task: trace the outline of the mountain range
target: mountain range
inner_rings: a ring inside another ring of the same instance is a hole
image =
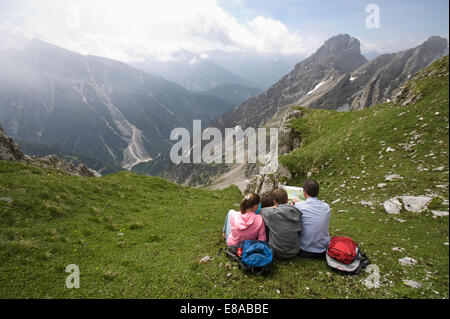
[[[150,58],[144,61],[131,63],[131,65],[145,72],[162,77],[168,80],[176,83],[192,91],[204,91],[226,83],[238,84],[253,88],[258,87],[258,85],[233,73],[226,69],[212,62],[207,60],[200,55],[185,50],[181,50],[174,53],[170,60],[159,60],[155,58]]]
[[[177,126],[192,130],[192,120],[201,119],[203,125],[222,129],[239,126],[243,128],[277,124],[282,127],[283,113],[279,112],[290,105],[342,111],[361,109],[392,100],[397,90],[417,72],[448,52],[447,39],[433,36],[417,47],[392,54],[385,54],[369,61],[361,54],[359,41],[345,33],[329,39],[313,54],[295,65],[293,69],[262,93],[251,82],[211,61],[230,61],[230,55],[236,58],[229,68],[238,70],[238,65],[250,57],[237,53],[224,55],[214,52],[202,57],[186,51],[178,53],[176,62],[166,64],[175,78],[178,65],[181,83],[185,69],[197,70],[189,75],[206,81],[191,88],[202,91],[193,92],[182,86],[124,63],[96,56],[78,54],[39,40],[34,40],[23,50],[0,51],[0,123],[8,134],[25,145],[24,149],[42,156],[56,148],[60,157],[87,159],[100,171],[114,171],[118,168],[132,169],[143,174],[159,175],[183,183],[198,183],[211,182],[233,168],[228,165],[203,165],[181,164],[176,166],[170,162],[168,153],[173,142],[169,140],[171,130]],[[264,66],[281,60],[266,57]],[[247,178],[251,171],[248,166],[242,166]],[[145,63],[135,66],[145,68]]]
[[[340,111],[357,110],[381,103],[388,102],[394,98],[397,91],[416,73],[429,65],[441,56],[448,54],[447,40],[436,36],[431,37],[420,45],[414,48],[395,53],[382,55],[370,61],[361,54],[359,41],[345,33],[329,39],[313,54],[299,63],[286,75],[264,92],[247,100],[237,107],[218,117],[209,127],[219,128],[223,133],[226,128],[239,126],[243,128],[268,126],[283,128],[287,133],[284,139],[290,140],[288,123],[290,106],[298,105],[311,108],[336,110]],[[250,179],[255,171],[254,165],[230,164],[173,164],[168,161],[168,154],[163,154],[151,162],[139,165],[135,168],[138,173],[162,176],[180,183],[199,185],[207,183],[226,186],[232,183],[245,186],[246,180]],[[293,147],[286,144],[279,147],[287,152]]]
[[[298,54],[285,54],[263,53],[252,51],[238,51],[230,52],[219,50],[208,51],[206,59],[220,66],[245,79],[249,79],[251,82],[256,83],[257,87],[266,90],[279,80],[285,75],[292,70],[294,66],[305,58],[305,56]]]
[[[202,91],[202,93],[220,98],[232,104],[237,106],[252,97],[257,95],[263,91],[260,89],[249,87],[243,85],[230,83],[225,83],[217,86],[208,90]]]
[[[96,56],[78,54],[39,40],[34,40],[22,51],[12,50],[0,52],[0,123],[11,137],[19,141],[54,145],[64,152],[78,154],[122,167],[129,168],[138,163],[149,160],[159,154],[168,150],[171,144],[169,138],[171,130],[176,127],[191,128],[193,119],[199,119],[207,124],[219,115],[232,108],[232,104],[215,97],[189,91],[181,86],[161,78],[136,69],[124,63]]]
[[[147,57],[144,61],[132,62],[131,65],[148,73],[160,76],[166,79],[177,83],[190,90],[197,91],[201,91],[208,90],[226,83],[238,84],[247,87],[262,89],[266,89],[276,82],[292,69],[296,63],[297,63],[305,58],[297,54],[281,55],[283,54],[266,54],[249,51],[250,52],[239,51],[229,52],[220,50],[216,50],[200,53],[196,53],[186,50],[179,50],[166,57]]]
[[[314,108],[341,110],[348,110],[365,108],[392,99],[392,93],[418,71],[427,66],[436,59],[448,53],[447,43],[446,39],[434,36],[415,48],[391,54],[386,54],[369,61],[361,54],[359,40],[346,34],[341,34],[327,40],[316,52],[306,59],[295,65],[294,69],[267,90],[259,95],[249,99],[236,108],[220,116],[211,126],[220,128],[231,127],[238,125],[244,127],[256,127],[266,122],[283,106],[293,104]]]

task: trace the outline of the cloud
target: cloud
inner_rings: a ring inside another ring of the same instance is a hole
[[[216,49],[231,50],[254,50],[265,53],[294,53],[309,54],[321,44],[315,38],[302,36],[298,31],[292,32],[282,22],[268,17],[258,16],[250,20],[241,22],[220,7],[215,0],[179,0],[149,1],[129,0],[125,1],[111,0],[46,0],[34,1],[16,0],[11,7],[6,6],[0,16],[0,26],[8,24],[30,37],[37,37],[57,45],[86,54],[94,54],[125,61],[138,60],[150,55],[167,57],[170,53],[180,49],[184,49],[196,52],[203,52]],[[3,0],[10,3],[14,0]]]
[[[396,52],[415,47],[423,43],[427,38],[404,37],[400,39],[394,39],[382,41],[373,42],[366,39],[361,38],[357,39],[361,42],[361,52],[364,54],[376,54],[376,55],[380,54],[391,53]]]
[[[309,37],[309,41],[307,41],[298,33],[291,33],[285,25],[279,21],[261,16],[259,16],[248,22],[253,34],[255,35],[256,44],[254,49],[264,52],[279,52],[285,54],[295,53],[310,54],[313,49],[317,48],[320,44],[318,39]]]
[[[23,49],[29,42],[32,37],[33,36],[21,28],[15,26],[8,23],[0,23],[0,50],[5,50],[10,48]]]

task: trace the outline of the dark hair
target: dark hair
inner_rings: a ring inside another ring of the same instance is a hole
[[[272,192],[273,200],[277,202],[279,204],[286,204],[288,201],[288,195],[285,189],[281,188],[277,188]]]
[[[269,193],[264,193],[261,197],[261,208],[270,207],[274,205],[273,200],[273,198],[271,194]]]
[[[313,197],[317,197],[319,193],[319,184],[314,180],[308,180],[304,182],[303,189],[309,196]]]
[[[240,204],[240,207],[241,213],[245,213],[247,209],[248,209],[254,206],[254,205],[258,205],[260,202],[260,197],[258,194],[254,193],[248,193],[243,199]]]

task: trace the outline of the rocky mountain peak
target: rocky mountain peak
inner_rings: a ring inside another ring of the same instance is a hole
[[[343,73],[351,72],[360,66],[367,62],[367,60],[361,53],[359,40],[346,34],[340,34],[327,40],[312,56],[314,60],[322,62],[329,60],[337,70]]]
[[[320,48],[316,51],[316,55],[320,55],[326,53],[337,53],[341,51],[346,51],[350,49],[354,50],[358,53],[360,53],[360,42],[356,39],[347,34],[341,34],[334,36],[324,42]]]
[[[422,45],[425,49],[436,48],[444,48],[448,47],[447,39],[437,36],[432,36],[426,40]]]
[[[277,112],[280,107],[294,103],[305,105],[307,101],[301,101],[302,98],[309,98],[313,96],[312,93],[321,94],[317,89],[321,88],[321,91],[334,86],[336,82],[344,77],[346,73],[352,72],[361,66],[367,63],[367,59],[361,54],[360,47],[360,42],[355,38],[351,37],[347,34],[340,34],[329,39],[313,54],[309,57],[295,65],[294,69],[282,78],[269,89],[257,96],[253,97],[246,101],[236,108],[216,119],[212,126],[222,129],[239,125],[244,128],[251,127],[255,127],[261,125]]]

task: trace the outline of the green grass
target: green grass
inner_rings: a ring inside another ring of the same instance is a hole
[[[236,186],[220,191],[183,187],[158,178],[123,172],[97,178],[87,178],[68,176],[58,171],[42,169],[15,162],[0,162],[0,197],[11,197],[13,202],[0,201],[0,298],[448,298],[449,284],[449,258],[448,217],[434,219],[429,212],[418,214],[406,213],[396,216],[386,214],[380,203],[391,196],[410,194],[434,194],[433,209],[448,210],[438,196],[448,199],[448,190],[435,186],[448,183],[448,76],[418,80],[416,87],[425,92],[422,101],[403,107],[389,103],[361,111],[344,113],[303,109],[307,117],[291,122],[294,129],[302,135],[303,146],[279,160],[295,175],[290,183],[300,185],[309,171],[321,184],[321,198],[330,203],[340,197],[340,202],[330,204],[333,210],[330,226],[330,234],[353,237],[380,271],[381,288],[368,288],[361,282],[370,274],[362,273],[358,276],[346,276],[330,271],[324,261],[297,258],[287,261],[275,261],[272,274],[266,277],[245,275],[231,263],[232,269],[227,269],[228,258],[217,253],[225,244],[220,234],[226,212],[240,201],[242,196]],[[80,269],[80,289],[65,289],[65,266],[76,263]],[[421,134],[413,152],[403,150],[399,144],[410,140],[413,130]],[[390,172],[404,176],[403,180],[388,183],[386,188],[376,188]],[[414,266],[402,266],[397,260],[406,256],[414,258],[419,262]],[[423,283],[421,289],[408,288],[403,282],[407,278]],[[211,262],[199,265],[199,260],[206,255],[214,257]],[[373,208],[362,205],[360,200],[373,201]],[[403,248],[404,252],[392,251],[393,246]],[[388,146],[395,148],[395,152],[385,153]],[[419,164],[430,171],[417,171]],[[443,170],[433,170],[443,165]]]
[[[222,244],[220,237],[225,210],[234,206],[241,198],[239,190],[235,187],[216,192],[179,186],[156,177],[148,177],[126,172],[109,175],[101,178],[87,178],[66,176],[55,171],[44,170],[18,163],[0,162],[0,197],[8,196],[14,200],[12,204],[0,201],[0,297],[153,297],[201,297],[209,293],[209,287],[197,261],[206,254],[214,254]],[[65,267],[71,263],[79,265],[81,277],[81,289],[65,289]]]

